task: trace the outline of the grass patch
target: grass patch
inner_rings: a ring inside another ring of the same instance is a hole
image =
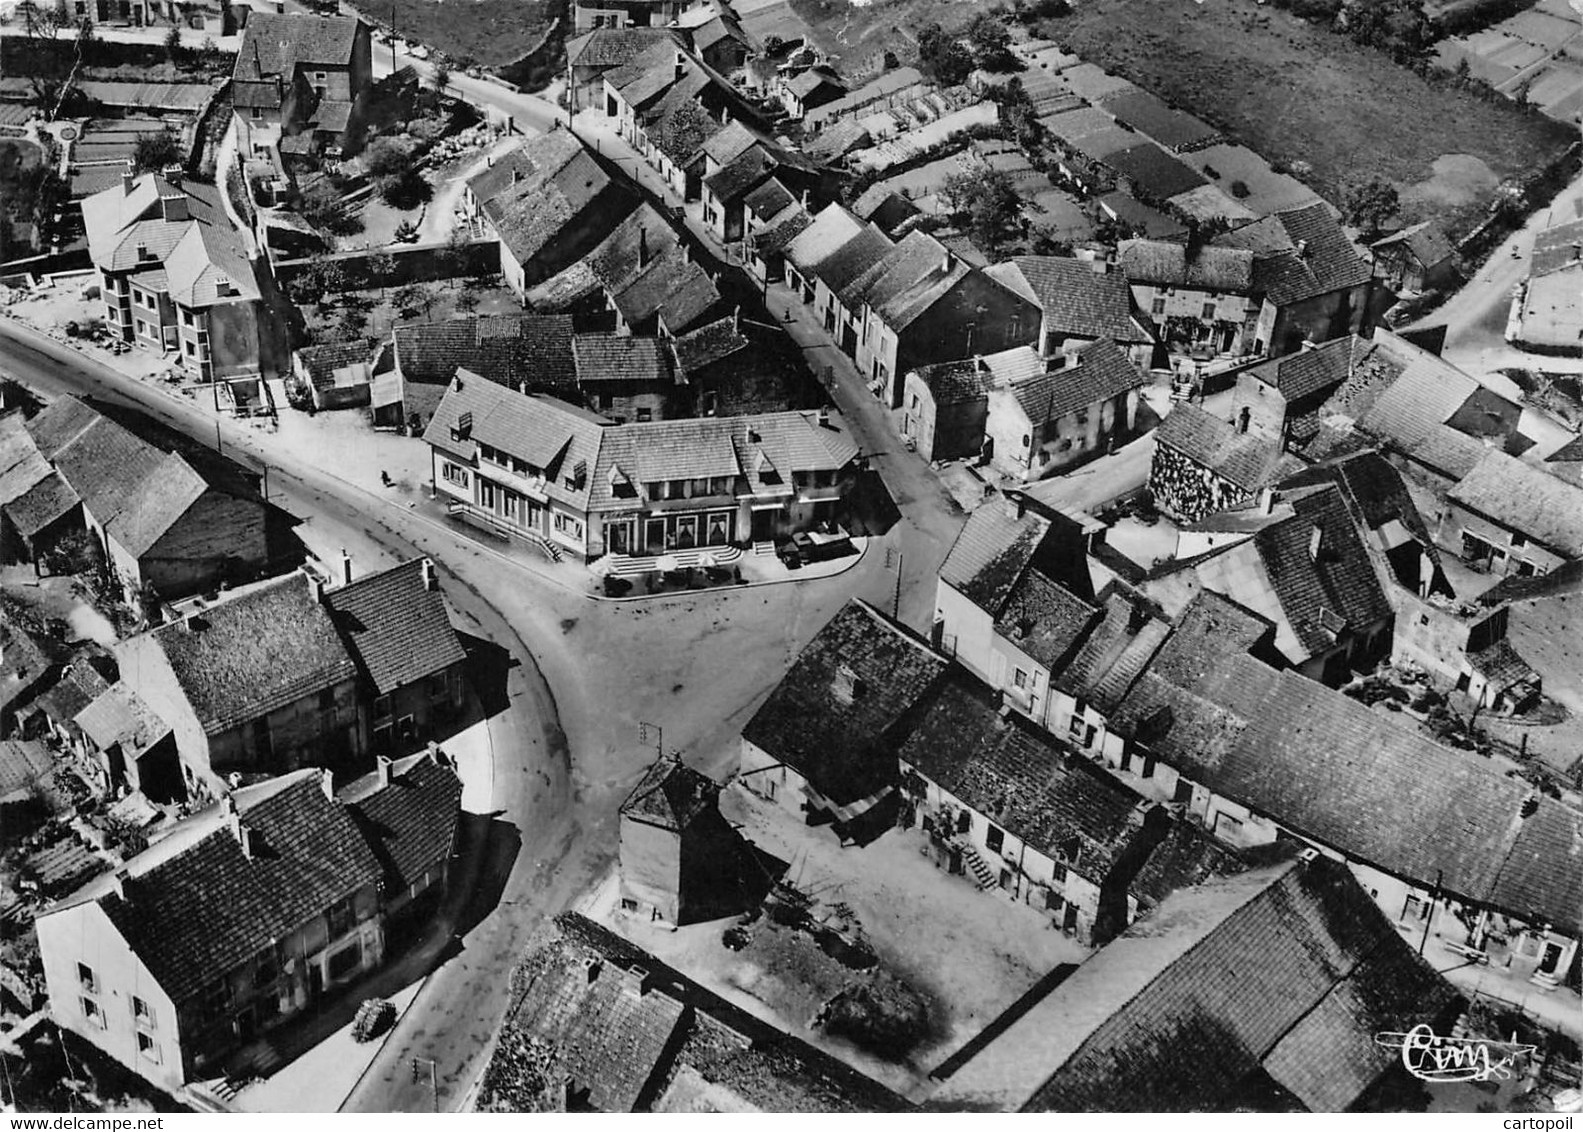
[[[381,4],[366,5],[363,15],[378,27],[389,27],[393,11],[398,35],[423,44],[450,57],[459,66],[501,67],[517,61],[536,47],[556,17],[568,18],[566,0],[388,0]],[[375,52],[389,48],[376,43]]]
[[[1195,114],[1302,179],[1333,202],[1345,185],[1380,175],[1404,189],[1432,179],[1434,159],[1447,154],[1466,154],[1481,160],[1500,179],[1516,178],[1536,170],[1566,149],[1577,130],[1502,100],[1489,102],[1472,92],[1415,74],[1376,51],[1253,0],[1223,0],[1201,5],[1182,0],[1084,0],[1070,16],[1045,22],[1042,33],[1090,61]],[[1474,199],[1452,203],[1429,194],[1413,207],[1424,216],[1437,215],[1457,231],[1471,226],[1494,192],[1483,188]]]

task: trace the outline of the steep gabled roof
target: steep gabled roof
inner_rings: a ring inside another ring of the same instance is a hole
[[[525,385],[532,392],[569,392],[577,386],[578,372],[573,349],[574,319],[568,315],[523,314],[490,316],[471,315],[438,322],[400,324],[391,332],[400,369],[409,381],[439,385],[451,381],[460,369],[492,382],[516,388]]]
[[[948,662],[902,628],[866,604],[854,598],[801,650],[789,671],[743,729],[743,739],[804,776],[813,790],[837,805],[858,802],[895,783],[897,770],[893,744],[901,740],[894,730],[946,670]]]
[[[1583,558],[1583,490],[1542,470],[1497,450],[1489,450],[1451,489],[1446,498],[1468,508],[1505,527],[1518,532],[1568,558]]]
[[[428,879],[436,881],[438,871],[446,866],[456,846],[463,783],[455,771],[426,751],[394,762],[351,782],[337,793],[337,801],[343,804],[372,850],[383,871],[383,887],[387,896],[398,895]]]
[[[318,65],[351,66],[360,21],[356,17],[277,13],[253,9],[249,11],[235,65],[235,78],[254,79],[278,75],[290,79],[296,68]]]
[[[1148,239],[1134,239],[1120,242],[1118,250],[1122,272],[1126,281],[1166,287],[1179,287],[1213,292],[1250,293],[1254,285],[1254,254],[1247,249],[1199,245],[1190,249],[1185,243]]]
[[[1279,445],[1257,434],[1239,433],[1235,427],[1191,403],[1184,402],[1175,406],[1155,431],[1156,444],[1170,447],[1230,483],[1246,491],[1253,491],[1262,485],[1281,455]]]
[[[1074,412],[1101,404],[1146,384],[1146,377],[1110,339],[1102,339],[1078,350],[1071,364],[1014,382],[1009,387],[1008,391],[1017,401],[1030,423],[1037,427],[1062,418]]]
[[[1300,1107],[1329,1112],[1345,1110],[1400,1059],[1374,1039],[1380,1032],[1406,1032],[1419,1022],[1442,1026],[1461,1004],[1456,991],[1414,952],[1342,865],[1322,857],[1256,869],[1174,893],[1011,1023],[951,1077],[926,1105],[935,1109],[1054,1111],[1233,1110],[1272,1085]]]
[[[1011,261],[1042,312],[1047,326],[1056,333],[1082,338],[1111,338],[1128,343],[1148,341],[1150,337],[1134,319],[1128,275],[1098,269],[1092,264],[1072,258],[1051,256],[1019,256]]]
[[[1268,300],[1279,307],[1368,283],[1373,269],[1356,251],[1323,201],[1306,207],[1277,213],[1218,237],[1215,242],[1222,247],[1249,248],[1256,256],[1256,286]]]
[[[378,696],[417,682],[466,660],[466,656],[450,620],[444,599],[433,579],[433,565],[417,559],[325,592],[324,599],[337,630],[342,634],[352,655]]]
[[[974,510],[953,544],[941,567],[939,580],[951,585],[976,605],[995,616],[999,616],[1017,582],[1033,560],[1050,529],[1051,520],[1036,511],[1026,510],[1018,514],[1011,503],[986,504]]]

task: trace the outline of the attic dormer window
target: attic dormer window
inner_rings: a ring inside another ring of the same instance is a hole
[[[473,425],[473,415],[471,411],[465,411],[458,417],[456,422],[451,429],[451,437],[453,441],[462,441],[470,438]]]
[[[844,704],[850,704],[867,692],[864,683],[850,666],[843,664],[837,667],[832,682],[832,694],[837,701]]]

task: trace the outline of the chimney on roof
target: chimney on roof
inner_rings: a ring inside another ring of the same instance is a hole
[[[954,269],[956,265],[956,258],[951,250],[947,247],[943,253],[941,261],[941,273],[948,276]]]
[[[275,8],[277,14],[285,14],[285,5],[284,0],[276,0]]]
[[[649,973],[646,968],[640,966],[628,969],[624,972],[623,985],[626,992],[633,997],[640,998],[646,994],[649,988]]]
[[[1306,258],[1308,251],[1308,241],[1305,239],[1298,239],[1295,246],[1296,254],[1302,258]]]
[[[188,200],[184,193],[161,195],[160,200],[163,220],[167,222],[183,222],[190,219]]]
[[[327,800],[333,802],[336,800],[334,790],[333,777],[330,771],[326,769],[321,769],[319,774],[320,784]]]
[[[511,173],[511,183],[514,187],[520,182],[520,170],[514,166]]]
[[[1322,529],[1315,525],[1311,530],[1309,545],[1309,557],[1313,560],[1317,560],[1320,555],[1323,539]]]
[[[423,590],[431,592],[438,590],[436,573],[432,559],[425,557],[421,563],[421,574]]]
[[[740,321],[741,307],[739,303],[734,309],[732,320],[732,328],[734,333],[740,333]]]
[[[184,169],[179,165],[171,165],[164,168],[161,172],[162,178],[170,185],[178,188],[181,186],[184,175]]]
[[[353,573],[352,558],[346,549],[342,547],[341,553],[342,585],[349,585],[353,579]]]
[[[389,785],[391,780],[392,760],[386,756],[381,755],[376,758],[376,772],[379,786],[384,787]]]
[[[136,246],[136,257],[139,262],[145,262],[153,258],[147,244],[143,242],[138,242]]]
[[[864,683],[851,667],[840,663],[832,676],[832,695],[841,704],[850,704],[863,695],[866,689]]]
[[[810,193],[808,189],[804,188],[801,193],[800,203],[805,212],[808,208],[810,199]]]
[[[1304,338],[1301,344],[1301,352],[1306,352],[1311,351],[1317,348],[1317,343],[1308,338]]]
[[[821,406],[818,411],[817,419],[820,427],[825,428],[830,428],[830,411],[828,406]]]
[[[122,186],[124,195],[130,195],[133,190],[136,179],[132,163],[129,159],[122,173]]]
[[[1258,514],[1266,516],[1271,515],[1277,496],[1273,488],[1266,486],[1259,489],[1257,500]]]
[[[1020,520],[1025,515],[1026,505],[1024,497],[1019,493],[1008,492],[1002,495],[1002,504],[1008,517]]]
[[[680,51],[676,51],[673,70],[673,81],[679,81],[685,77],[686,69],[686,56]]]
[[[602,966],[602,960],[596,956],[590,956],[585,961],[585,970],[587,983],[591,985],[596,982]]]
[[[640,270],[648,265],[648,250],[646,225],[640,225],[639,229],[638,252],[638,266]]]
[[[680,241],[681,255],[681,259],[684,264],[691,262],[691,253],[690,246],[684,241]]]

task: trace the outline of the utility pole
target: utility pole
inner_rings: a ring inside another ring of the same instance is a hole
[[[431,1087],[432,1111],[436,1113],[440,1112],[438,1096],[436,1064],[433,1059],[414,1056],[412,1060],[412,1067],[413,1079],[415,1083],[420,1077],[420,1063],[427,1063]]]
[[[895,569],[895,579],[893,601],[893,620],[899,620],[899,605],[904,564],[904,557],[900,550],[892,548],[886,548],[886,567]]]
[[[1436,905],[1440,896],[1443,876],[1442,871],[1437,869],[1437,876],[1434,888],[1431,893],[1429,906],[1425,919],[1424,928],[1418,948],[1418,955],[1423,956]]]
[[[396,5],[392,2],[391,35],[392,67],[392,75],[397,71],[397,39],[396,28],[397,24],[396,17]]]
[[[651,729],[654,734],[654,743],[657,754],[662,757],[664,753],[663,744],[663,729],[658,725],[646,722],[639,721],[639,739],[641,743],[649,743],[649,733]]]
[[[215,422],[216,434],[216,446],[217,454],[223,454],[223,443],[221,433],[221,426],[218,417]]]

